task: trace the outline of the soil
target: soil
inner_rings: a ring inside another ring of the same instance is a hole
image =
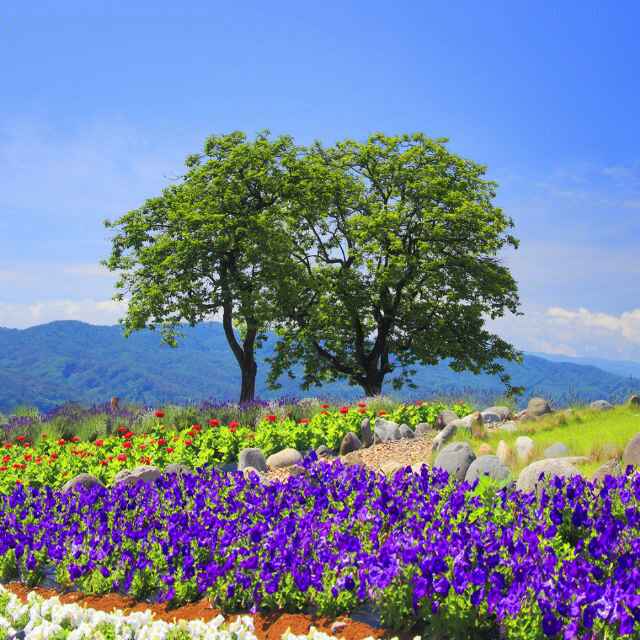
[[[207,622],[223,612],[211,607],[206,599],[171,609],[162,603],[151,604],[137,601],[129,597],[113,593],[100,596],[84,595],[78,592],[60,593],[55,590],[40,587],[30,588],[20,583],[13,582],[2,585],[26,603],[28,592],[33,591],[45,598],[58,597],[63,604],[75,603],[90,608],[111,613],[115,609],[122,610],[125,614],[150,609],[156,618],[171,622],[180,619],[188,620],[201,619]],[[318,616],[275,612],[270,614],[257,614],[250,616],[254,619],[255,634],[259,640],[279,640],[289,628],[293,634],[306,634],[312,626],[321,631],[345,640],[362,640],[368,637],[379,639],[388,639],[395,636],[402,640],[413,638],[413,634],[395,634],[380,628],[376,628],[344,616],[337,618],[345,626],[332,633],[331,628],[336,620]],[[225,614],[228,620],[233,621],[239,615],[252,615],[247,613]]]

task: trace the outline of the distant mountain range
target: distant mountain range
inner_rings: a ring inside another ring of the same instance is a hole
[[[120,325],[100,326],[74,321],[58,321],[21,330],[0,328],[0,411],[7,413],[19,405],[30,405],[46,410],[67,401],[76,401],[86,405],[105,402],[115,395],[126,401],[152,405],[194,402],[207,399],[236,400],[239,394],[240,372],[228,346],[220,323],[210,322],[182,329],[184,335],[176,349],[162,344],[159,332],[145,330],[124,338]],[[523,405],[532,395],[542,395],[561,407],[574,401],[589,401],[602,398],[618,403],[640,388],[640,363],[565,358],[560,356],[526,354],[522,365],[505,363],[514,385],[525,386],[526,392],[519,402]],[[494,376],[454,372],[443,362],[438,365],[418,367],[414,380],[418,387],[395,392],[388,383],[383,391],[404,399],[430,398],[439,396],[462,397],[489,403],[504,392],[504,388]],[[338,383],[304,391],[299,388],[299,378],[292,380],[285,375],[280,380],[282,388],[276,391],[268,391],[265,382],[268,367],[262,360],[272,353],[275,339],[271,337],[259,352],[257,395],[264,399],[286,396],[315,396],[331,399],[353,400],[362,396],[361,388]]]

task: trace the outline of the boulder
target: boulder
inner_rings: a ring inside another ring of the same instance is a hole
[[[527,408],[527,416],[532,417],[536,417],[547,414],[552,412],[551,406],[548,401],[540,397],[534,397],[529,400]]]
[[[546,482],[552,477],[556,476],[565,477],[571,477],[579,474],[578,469],[570,462],[564,458],[553,458],[534,462],[525,467],[520,473],[516,485],[517,489],[523,491],[534,491],[542,482],[540,477],[544,472],[544,478]]]
[[[437,417],[435,424],[435,428],[441,429],[448,425],[452,421],[458,419],[457,413],[447,409],[440,412]]]
[[[400,435],[399,425],[395,422],[389,421],[381,417],[376,417],[374,424],[374,442],[389,442],[399,440],[401,436]]]
[[[556,458],[567,457],[569,452],[568,448],[565,444],[560,442],[556,442],[545,449],[543,453],[544,458],[550,459],[551,458]]]
[[[123,470],[118,473],[114,479],[113,485],[124,483],[124,484],[133,485],[140,481],[151,483],[162,476],[162,473],[158,467],[147,465],[143,465],[130,470]]]
[[[100,487],[104,487],[103,483],[94,476],[87,473],[81,473],[66,482],[62,487],[62,492],[68,492],[74,490],[83,490],[98,486]]]
[[[532,454],[534,447],[534,443],[532,439],[526,436],[521,436],[516,439],[514,444],[516,456],[520,462],[527,462]]]
[[[193,474],[193,470],[187,466],[183,464],[179,463],[171,463],[164,468],[164,475],[175,474],[181,476]]]
[[[640,396],[635,394],[634,394],[632,395],[631,395],[628,401],[628,405],[631,407],[636,408],[640,408]]]
[[[640,465],[640,433],[638,433],[629,441],[624,450],[622,458],[623,466],[633,465],[636,466]]]
[[[511,450],[509,446],[505,441],[501,440],[498,444],[496,448],[496,455],[502,463],[506,465],[510,462],[512,455]]]
[[[414,430],[414,437],[423,437],[431,434],[434,431],[428,423],[418,423]]]
[[[333,453],[326,445],[322,444],[315,451],[318,457],[330,457],[334,454]]]
[[[450,423],[436,435],[432,443],[432,449],[437,452],[440,449],[456,434],[457,430],[457,426],[455,425],[455,421]]]
[[[243,470],[248,467],[252,467],[261,472],[267,472],[268,469],[265,457],[260,448],[246,448],[239,451],[238,466],[238,470]]]
[[[295,449],[291,448],[286,448],[269,456],[266,461],[267,466],[275,469],[280,468],[284,468],[295,465],[302,461],[303,457],[301,453]]]
[[[483,455],[473,460],[466,473],[465,477],[465,481],[472,482],[481,477],[485,476],[498,481],[508,478],[510,471],[508,467],[495,455]]]
[[[445,470],[452,476],[459,480],[464,480],[466,474],[469,467],[476,457],[469,444],[465,442],[454,442],[445,446],[437,456],[433,466]]]
[[[408,425],[404,424],[400,424],[398,428],[400,435],[401,439],[413,439],[415,436],[414,432]]]
[[[374,442],[374,438],[372,430],[370,424],[369,418],[364,418],[361,423],[360,430],[361,435],[360,439],[363,447],[368,447],[372,446]]]
[[[472,437],[481,439],[487,437],[487,430],[482,419],[474,420],[471,424],[471,433]]]
[[[624,470],[622,466],[619,461],[614,459],[609,461],[605,463],[596,470],[592,478],[593,482],[602,482],[605,477],[609,475],[614,477],[618,477],[622,475]]]
[[[499,425],[498,428],[500,430],[509,433],[517,432],[518,430],[518,426],[516,422],[514,421],[508,421]]]
[[[596,410],[600,411],[613,409],[613,405],[605,400],[597,400],[590,403],[590,408]]]
[[[356,434],[352,432],[347,432],[342,440],[339,451],[340,455],[345,455],[353,451],[356,451],[362,448],[362,444],[360,440]]]
[[[510,408],[505,406],[491,406],[482,411],[481,414],[485,423],[487,423],[490,421],[503,421],[507,420],[511,417],[512,413]],[[485,414],[493,416],[498,416],[500,420],[490,419],[488,420],[485,418]]]
[[[527,410],[525,409],[516,413],[514,417],[515,417],[516,420],[519,420],[527,416]]]

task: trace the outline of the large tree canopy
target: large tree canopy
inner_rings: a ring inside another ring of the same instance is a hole
[[[119,227],[120,231],[113,239],[111,256],[102,262],[110,269],[121,271],[116,287],[122,291],[113,298],[121,301],[128,292],[128,311],[122,321],[127,336],[136,329],[161,327],[164,340],[175,347],[178,323],[186,321],[192,325],[221,312],[226,337],[243,374],[240,401],[253,400],[257,368],[254,351],[266,337],[265,331],[279,314],[278,301],[287,297],[286,290],[280,289],[276,295],[274,284],[296,279],[291,274],[300,268],[290,257],[292,236],[285,221],[284,180],[286,159],[296,153],[292,139],[286,135],[271,141],[268,132],[261,133],[251,142],[240,131],[227,135],[209,137],[204,146],[204,153],[187,157],[187,172],[178,183],[164,190],[161,196],[149,199],[139,208],[129,212],[113,222],[105,221],[107,227]],[[241,333],[238,341],[234,327]]]
[[[507,245],[517,248],[517,241],[508,231],[514,225],[493,202],[496,184],[484,179],[485,167],[448,152],[445,139],[432,140],[421,134],[390,137],[377,133],[363,143],[347,140],[327,149],[317,142],[290,167],[287,211],[296,222],[290,226],[293,238],[292,255],[304,270],[288,288],[296,287],[284,318],[278,325],[279,340],[268,381],[277,388],[276,379],[285,371],[293,378],[293,364],[304,363],[304,388],[341,378],[362,387],[368,395],[380,393],[386,375],[396,374],[392,381],[394,389],[411,382],[414,363],[433,364],[450,357],[452,369],[496,373],[508,387],[509,380],[497,359],[517,360],[519,355],[512,346],[485,328],[485,319],[502,316],[506,310],[518,314],[517,284],[496,254]]]

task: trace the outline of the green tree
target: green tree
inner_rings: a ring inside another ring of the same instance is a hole
[[[277,295],[273,284],[296,279],[286,274],[300,268],[290,257],[290,235],[283,214],[286,159],[297,152],[289,136],[270,139],[269,132],[260,132],[252,142],[241,132],[208,137],[202,154],[189,156],[186,161],[187,171],[178,182],[115,221],[105,220],[105,227],[120,227],[112,241],[111,256],[101,263],[119,273],[114,300],[123,300],[126,292],[129,296],[126,316],[120,320],[127,336],[137,329],[161,327],[163,341],[175,347],[180,322],[196,323],[221,313],[226,338],[241,370],[240,402],[254,399],[257,368],[255,352],[266,338],[266,331],[278,313],[278,295],[287,295],[282,288]]]
[[[301,216],[293,228],[295,258],[302,268],[286,319],[278,324],[279,336],[268,379],[273,388],[284,370],[293,378],[292,366],[300,361],[304,366],[303,388],[342,378],[362,387],[367,395],[380,394],[385,376],[394,372],[393,387],[399,389],[406,383],[415,388],[411,378],[414,363],[432,364],[449,357],[452,370],[497,373],[510,391],[509,378],[496,359],[519,360],[521,356],[512,346],[485,328],[485,319],[499,317],[507,310],[518,314],[517,286],[508,269],[501,264],[496,254],[507,245],[517,248],[518,241],[508,232],[514,223],[492,204],[497,184],[484,179],[485,167],[448,152],[445,139],[430,139],[421,134],[390,137],[376,133],[363,144],[349,139],[327,149],[317,142],[290,168],[289,177],[296,186],[289,192],[289,207]]]

